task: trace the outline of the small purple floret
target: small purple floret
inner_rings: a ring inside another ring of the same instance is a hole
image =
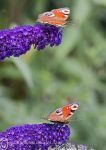
[[[31,45],[34,45],[34,48],[38,49],[36,50],[41,50],[45,48],[46,46],[50,45],[51,47],[55,45],[57,46],[61,43],[62,37],[62,30],[58,27],[54,27],[56,26],[45,24],[47,25],[39,24],[35,24],[37,25],[29,26],[18,26],[11,29],[7,29],[3,30],[0,31],[0,61],[1,61],[7,57],[14,56],[14,57],[18,57],[23,54],[25,54],[29,49],[30,51]]]
[[[68,139],[70,135],[70,130],[68,126],[69,125],[55,124],[37,124],[31,125],[25,124],[27,125],[19,126],[15,126],[8,129],[4,132],[1,132],[0,135],[0,150],[2,149],[5,150],[37,150],[39,149],[44,150],[48,150],[49,147],[55,147],[59,145],[64,144]]]

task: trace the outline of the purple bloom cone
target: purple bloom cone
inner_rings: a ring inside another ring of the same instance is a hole
[[[14,28],[10,29],[1,30],[0,33],[0,61],[1,61],[7,57],[14,56],[14,57],[18,57],[23,54],[24,54],[29,50],[30,50],[31,45],[34,45],[34,49],[35,48],[38,50],[44,49],[45,47],[49,45],[52,46],[56,45],[57,46],[61,43],[62,37],[62,30],[59,28],[52,25],[51,25],[35,24],[37,25],[29,26],[18,26]]]
[[[48,150],[49,147],[55,147],[59,145],[64,144],[68,139],[70,135],[70,130],[68,126],[69,125],[55,124],[39,124],[29,125],[25,124],[27,125],[19,126],[12,127],[8,129],[4,132],[1,132],[0,135],[0,150],[37,150],[39,149],[44,150]]]

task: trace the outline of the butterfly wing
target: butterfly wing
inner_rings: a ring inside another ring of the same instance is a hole
[[[61,13],[63,12],[59,10],[61,9],[53,9],[52,12],[55,16],[56,17],[62,20],[64,20],[64,13]]]
[[[63,117],[66,121],[72,116],[77,109],[78,109],[79,105],[78,103],[72,103],[74,104],[70,104],[62,107]]]
[[[42,23],[46,23],[56,26],[64,27],[63,26],[68,22],[66,21],[68,17],[68,12],[67,14],[65,13],[66,9],[62,8],[60,9],[55,9],[49,12],[45,12],[45,13],[39,15],[37,21],[38,22]],[[63,12],[64,10],[64,14]]]
[[[44,13],[39,15],[37,21],[37,22],[44,23],[49,23],[47,22],[51,19],[50,18],[52,19],[54,16],[55,15],[51,12],[46,12]]]
[[[47,119],[50,121],[55,122],[64,122],[63,118],[63,114],[62,113],[61,108],[56,109],[54,112],[53,112],[49,114]]]
[[[54,9],[51,11],[55,16],[56,17],[61,20],[65,20],[64,21],[68,19],[68,15],[70,14],[70,9],[68,8],[61,8],[59,9]]]
[[[40,14],[38,17],[37,22],[43,23],[46,24],[46,23],[57,26],[63,26],[67,23],[66,22],[65,20],[62,20],[58,18],[51,12],[45,12],[47,13]]]
[[[72,104],[71,104],[64,106],[61,108],[56,109],[55,111],[49,114],[47,119],[50,121],[55,122],[61,122],[66,123],[68,120],[78,108],[79,106],[79,104],[78,103],[74,103]]]

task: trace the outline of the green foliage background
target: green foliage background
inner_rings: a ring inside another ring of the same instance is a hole
[[[48,122],[42,118],[47,116],[47,114],[57,108],[67,103],[66,96],[71,98],[70,102],[75,101],[72,99],[78,99],[80,105],[79,109],[70,120],[70,122],[72,133],[70,140],[78,144],[82,143],[97,150],[106,150],[106,0],[34,0],[0,0],[0,28],[8,28],[16,24],[19,25],[34,24],[39,14],[45,11],[48,11],[54,8],[67,7],[71,8],[71,13],[70,17],[71,22],[64,29],[63,40],[61,46],[51,48],[49,47],[42,51],[38,52],[32,48],[28,54],[17,59],[15,58],[7,59],[3,62],[0,63],[0,132],[11,126],[16,124],[33,123],[37,123]]]

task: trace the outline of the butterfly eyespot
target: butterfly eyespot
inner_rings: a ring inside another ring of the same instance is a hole
[[[77,104],[73,104],[71,107],[72,111],[73,110],[79,109],[78,108],[79,105]]]
[[[68,8],[63,9],[65,8],[61,9],[62,12],[67,15],[70,14],[70,9]]]
[[[56,111],[57,116],[58,115],[61,115],[62,113],[62,109],[60,108],[59,107]]]
[[[51,17],[53,17],[55,15],[51,12],[45,12],[44,15]]]

